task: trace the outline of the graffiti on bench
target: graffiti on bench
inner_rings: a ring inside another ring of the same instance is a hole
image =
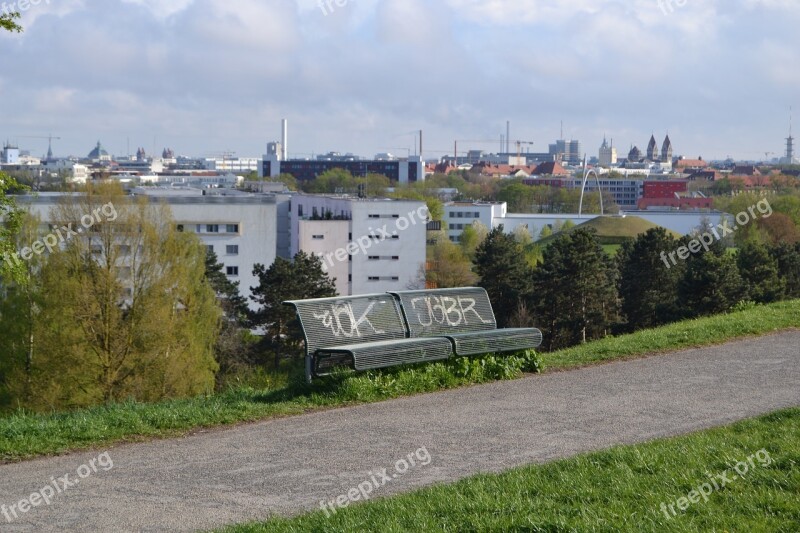
[[[331,330],[335,338],[358,338],[362,337],[361,327],[367,324],[374,334],[383,334],[386,332],[379,329],[374,326],[368,317],[374,308],[377,302],[372,302],[366,309],[358,319],[351,303],[337,304],[332,304],[329,309],[322,310],[320,313],[314,313],[314,317],[322,322],[323,327]]]
[[[475,308],[477,303],[475,298],[457,296],[453,297],[447,296],[422,296],[411,300],[411,307],[416,313],[416,319],[421,326],[428,327],[435,325],[455,327],[462,325],[466,326],[478,324],[494,324],[494,320],[485,320]]]

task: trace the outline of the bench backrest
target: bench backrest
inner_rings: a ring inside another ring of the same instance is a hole
[[[307,354],[312,354],[320,348],[387,340],[403,339],[408,336],[404,321],[395,298],[388,294],[377,294],[360,296],[330,298],[283,302],[295,307],[305,337]]]
[[[440,289],[396,292],[392,293],[400,302],[412,337],[425,337],[497,329],[496,320],[487,292],[482,288],[458,288],[456,289]]]

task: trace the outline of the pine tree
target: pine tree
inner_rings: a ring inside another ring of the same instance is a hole
[[[505,234],[503,225],[491,231],[481,245],[476,249],[476,272],[480,278],[479,285],[486,289],[494,308],[497,322],[500,327],[507,327],[511,318],[519,307],[520,303],[527,299],[531,291],[531,270],[527,263],[522,246],[510,235]]]
[[[762,244],[749,242],[743,245],[739,250],[737,256],[737,263],[740,275],[742,279],[745,293],[744,298],[759,303],[769,303],[777,301],[783,298],[786,288],[786,280],[780,278],[778,261],[770,254],[768,248]]]
[[[619,270],[618,286],[622,313],[627,322],[627,329],[631,331],[654,327],[671,322],[678,317],[677,288],[685,265],[681,262],[676,265],[663,259],[678,248],[678,241],[662,228],[654,228],[623,244],[616,257]]]
[[[336,296],[335,282],[324,272],[321,260],[316,256],[300,252],[290,261],[279,257],[268,269],[263,264],[255,264],[253,273],[259,280],[259,286],[251,288],[252,294],[251,298],[260,308],[250,316],[253,327],[264,331],[264,340],[262,346],[274,350],[274,366],[278,369],[284,350],[297,351],[304,338],[294,311],[291,307],[283,305],[283,301],[320,298]]]
[[[216,254],[209,248],[207,252],[205,263],[205,277],[215,294],[217,302],[222,311],[220,318],[220,333],[214,348],[216,360],[220,365],[221,371],[217,378],[222,378],[239,367],[252,364],[250,347],[244,338],[249,334],[248,325],[248,317],[249,311],[246,298],[242,297],[239,291],[239,282],[232,282],[225,273],[223,264],[218,262]]]
[[[743,282],[734,258],[723,251],[720,255],[714,251],[705,252],[701,250],[698,254],[690,256],[686,263],[685,273],[678,286],[678,294],[683,316],[690,318],[718,314],[729,310],[745,296]]]
[[[800,244],[791,245],[786,243],[781,244],[770,248],[770,254],[776,260],[780,278],[786,283],[785,292],[785,298],[792,299],[800,298]]]
[[[541,322],[546,344],[550,350],[586,342],[605,336],[618,317],[618,302],[616,286],[616,268],[597,240],[593,230],[579,229],[559,236],[544,250],[543,261],[536,269],[533,276],[533,298],[537,320]]]

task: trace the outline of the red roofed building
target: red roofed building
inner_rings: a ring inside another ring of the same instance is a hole
[[[532,173],[532,175],[541,176],[545,175],[552,176],[569,176],[570,174],[567,170],[563,168],[560,163],[556,162],[544,162],[537,166],[535,170]]]

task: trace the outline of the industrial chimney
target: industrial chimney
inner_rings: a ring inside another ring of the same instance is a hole
[[[288,122],[285,118],[282,121],[282,160],[287,162],[288,158]]]

